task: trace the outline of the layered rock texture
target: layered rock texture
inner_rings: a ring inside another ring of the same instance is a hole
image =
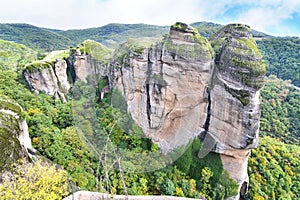
[[[38,92],[42,92],[49,95],[54,96],[57,98],[60,97],[63,102],[66,102],[65,95],[70,88],[70,84],[68,80],[67,73],[67,65],[65,60],[56,60],[55,62],[39,61],[26,65],[26,69],[24,72],[24,76],[28,83],[32,91]]]
[[[28,128],[27,124],[24,118],[22,118],[22,108],[15,102],[9,99],[4,96],[0,96],[0,147],[1,151],[0,158],[0,171],[10,169],[12,164],[21,158],[25,158],[35,153],[35,151],[31,145],[31,141],[29,137]]]
[[[216,52],[215,63],[215,68],[211,85],[209,86],[210,112],[209,124],[206,132],[217,142],[213,150],[221,155],[222,162],[224,167],[237,182],[241,185],[245,182],[244,186],[248,183],[247,166],[247,162],[249,154],[249,149],[258,147],[258,138],[260,114],[260,99],[259,91],[262,87],[266,71],[261,55],[258,50],[255,42],[251,35],[251,31],[248,26],[239,24],[233,24],[225,27],[218,32],[211,40],[212,45]]]
[[[182,23],[183,27],[172,27],[169,38],[162,42],[159,42],[143,49],[138,48],[146,41],[140,41],[140,43],[133,43],[127,44],[128,48],[123,51],[129,55],[122,62],[116,76],[115,86],[122,91],[128,105],[128,110],[131,114],[133,118],[142,128],[148,137],[152,138],[154,142],[158,143],[161,148],[165,153],[177,147],[185,145],[193,138],[200,134],[204,130],[202,126],[205,122],[208,102],[204,95],[206,88],[210,81],[213,68],[213,52],[211,46],[206,39],[202,37],[192,28]]]

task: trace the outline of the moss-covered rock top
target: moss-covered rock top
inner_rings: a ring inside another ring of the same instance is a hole
[[[105,46],[100,43],[97,42],[92,40],[86,40],[79,46],[79,50],[82,54],[86,54],[91,56],[95,59],[99,61],[105,62],[109,60],[111,58],[112,52],[112,51]]]
[[[47,54],[44,58],[40,60],[36,60],[30,63],[28,63],[24,66],[24,70],[31,72],[37,71],[43,69],[49,68],[58,60],[63,60],[67,59],[70,55],[70,50],[68,49],[64,50],[61,50],[53,51]]]
[[[152,45],[158,42],[161,42],[162,38],[151,38],[146,37],[142,38],[130,38],[125,42],[120,45],[118,49],[115,50],[113,55],[114,61],[116,61],[120,63],[126,64],[126,60],[131,56],[135,56],[138,57],[142,56],[143,52],[148,49],[152,47]]]
[[[24,70],[31,72],[38,71],[42,69],[46,69],[51,67],[54,63],[54,61],[38,60],[39,61],[35,61],[31,63],[25,65]]]
[[[60,60],[67,59],[70,55],[70,50],[66,49],[68,50],[59,50],[50,52],[43,60],[46,61],[53,62],[51,61]]]
[[[194,28],[189,25],[186,24],[181,22],[178,22],[173,25],[172,25],[170,29],[170,33],[169,37],[164,40],[164,44],[167,50],[173,54],[174,54],[179,57],[184,58],[188,60],[208,60],[213,58],[214,57],[214,53],[212,48],[207,39],[200,35],[197,29]]]
[[[263,83],[263,78],[266,73],[266,68],[264,63],[260,52],[257,47],[256,43],[252,36],[250,27],[246,25],[238,24],[231,24],[224,27],[215,34],[211,39],[211,43],[216,55],[215,61],[218,69],[220,73],[226,76],[247,86],[252,87],[258,89],[262,87]]]
[[[0,95],[0,110],[4,109],[5,110],[9,110],[17,114],[17,115],[21,115],[22,111],[22,110],[19,104],[16,102],[2,95]]]
[[[181,22],[177,22],[171,26],[170,29],[170,38],[175,39],[176,39],[188,42],[193,42],[203,44],[207,43],[207,39],[200,35],[197,29],[190,26],[190,25]]]
[[[180,22],[176,22],[175,24],[171,25],[170,29],[173,30],[184,32],[193,32],[193,30],[194,29],[190,28],[190,26],[184,23]]]

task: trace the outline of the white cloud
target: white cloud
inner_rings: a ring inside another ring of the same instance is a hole
[[[271,28],[274,29],[280,29],[280,27],[283,27],[282,22],[285,20],[292,19],[292,14],[299,12],[300,12],[300,1],[296,0],[270,0],[264,1],[260,0],[259,2],[260,4],[255,7],[251,8],[247,11],[243,13],[242,13],[237,17],[237,21],[248,24],[258,30],[262,31],[266,31]]]
[[[1,3],[0,12],[0,22],[23,22],[45,27],[64,29],[77,28],[98,27],[110,23],[144,23],[162,25],[169,25],[177,21],[181,21],[189,23],[200,21],[211,21],[219,23],[231,23],[234,21],[242,22],[250,25],[254,28],[262,31],[266,30],[271,26],[279,26],[282,21],[291,17],[292,13],[300,11],[300,0],[227,0],[218,1],[200,0],[187,0],[183,1],[165,0],[69,0],[6,0]],[[227,11],[237,6],[243,7],[242,11],[246,10],[244,6],[249,9],[244,12],[236,10],[237,16],[228,15]]]
[[[175,2],[172,0],[148,0],[144,1],[138,0],[110,0],[106,1],[92,0],[87,0],[83,1],[79,0],[53,0],[49,1],[35,0],[29,0],[25,1],[21,0],[8,0],[10,1],[3,2],[0,8],[0,22],[25,22],[42,26],[61,28],[73,28],[98,26],[113,22],[124,23],[146,23],[164,25],[168,25],[180,20],[183,21],[192,22],[201,20],[201,13],[204,8],[200,9],[195,5],[199,4],[197,0],[188,0]]]

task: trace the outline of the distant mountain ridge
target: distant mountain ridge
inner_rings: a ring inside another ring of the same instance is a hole
[[[91,39],[101,43],[111,48],[116,48],[118,44],[125,41],[129,38],[148,37],[161,37],[169,31],[170,26],[163,26],[143,24],[122,24],[114,23],[99,27],[83,29],[65,30],[67,31],[61,30],[37,27],[29,24],[0,24],[0,39],[11,41],[25,45],[34,49],[48,51],[63,49],[67,48],[70,46],[75,46],[88,39]],[[221,28],[224,25],[217,24],[210,22],[197,22],[190,25],[198,29],[199,33],[207,38]],[[268,35],[257,31],[253,31],[254,37],[271,37]]]
[[[77,46],[86,40],[90,39],[101,43],[111,49],[116,49],[120,43],[124,42],[129,38],[154,37],[158,38],[169,33],[169,26],[162,26],[143,24],[124,24],[112,23],[101,27],[72,30],[62,30],[36,27],[28,24],[0,24],[0,39],[11,41],[28,46],[29,47],[40,52],[67,49],[71,46]],[[299,87],[300,85],[300,76],[299,78],[300,69],[299,65],[300,59],[299,50],[300,38],[294,37],[275,37],[252,29],[252,34],[257,41],[258,46],[262,53],[267,66],[267,75],[274,74],[281,78],[292,81],[292,83]],[[219,30],[223,25],[210,22],[195,22],[190,25],[197,29],[202,36],[208,38]]]
[[[60,49],[64,49],[71,44],[71,40],[68,38],[58,33],[55,33],[55,31],[52,31],[27,24],[0,24],[0,39],[11,41],[21,44],[23,44],[33,49],[39,50],[42,51],[50,51]]]

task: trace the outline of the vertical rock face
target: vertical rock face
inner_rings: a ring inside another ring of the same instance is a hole
[[[56,60],[55,64],[54,65],[54,71],[57,78],[58,86],[59,86],[59,90],[64,93],[67,93],[71,87],[71,86],[68,80],[67,73],[67,64],[65,60]]]
[[[217,53],[215,61],[216,66],[210,91],[211,105],[211,111],[209,131],[218,143],[217,144],[215,151],[219,153],[223,153],[228,150],[241,149],[248,149],[257,147],[257,136],[259,129],[260,110],[259,91],[263,85],[263,81],[265,74],[265,68],[260,54],[257,48],[254,40],[250,35],[250,28],[245,25],[235,24],[227,26],[220,30],[212,40],[212,43]]]
[[[45,61],[39,61],[25,65],[26,69],[24,72],[24,76],[28,83],[32,91],[38,92],[42,92],[51,96],[60,97],[63,102],[66,102],[65,95],[71,87],[68,81],[67,72],[67,64],[65,60],[57,60],[53,63]]]
[[[208,133],[217,142],[213,150],[221,155],[224,168],[228,171],[232,178],[236,180],[239,184],[248,183],[247,166],[247,162],[250,151],[249,149],[257,147],[258,141],[259,124],[260,116],[260,98],[259,91],[263,85],[263,80],[266,72],[261,55],[258,50],[255,42],[251,35],[249,26],[238,24],[232,24],[224,27],[213,37],[211,42],[216,53],[215,66],[212,83],[209,89],[211,106],[210,111],[210,119],[208,129]]]
[[[47,94],[52,96],[59,90],[57,78],[56,77],[53,69],[50,63],[42,62],[37,62],[33,63],[30,63],[32,64],[26,66],[27,71],[24,71],[24,75],[30,87],[33,91],[40,91]]]
[[[128,57],[123,57],[124,61],[117,74],[116,87],[122,91],[128,104],[128,110],[131,114],[133,118],[142,128],[147,135],[160,145],[160,148],[165,152],[180,146],[186,145],[190,139],[200,134],[203,130],[203,124],[205,123],[207,107],[208,103],[204,95],[207,86],[210,80],[213,68],[213,56],[212,49],[209,43],[196,32],[193,28],[183,24],[173,25],[170,31],[170,37],[161,42],[145,48],[140,48],[146,41],[133,42],[126,44],[128,48],[124,48],[125,52],[129,52]]]
[[[87,77],[91,75],[104,75],[102,76],[108,75],[107,68],[103,63],[100,59],[100,61],[96,59],[89,55],[82,55],[78,54],[74,56],[75,60],[74,64],[74,68],[76,76],[76,80],[81,80],[79,81],[87,82]]]
[[[108,75],[107,68],[107,64],[111,57],[111,50],[106,47],[100,43],[97,42],[92,40],[85,40],[81,45],[75,54],[70,56],[76,61],[73,63],[76,76],[76,80],[80,80],[81,81],[86,82],[89,75],[101,75],[106,76]]]
[[[28,128],[27,124],[25,120],[21,118],[22,109],[17,103],[4,97],[5,96],[0,96],[0,148],[1,152],[0,157],[0,171],[10,169],[12,163],[21,158],[27,157],[34,153],[35,151],[31,145],[31,141],[29,137]]]
[[[28,83],[32,91],[45,93],[56,98],[60,98],[63,102],[67,102],[65,96],[71,88],[74,81],[80,81],[87,82],[88,76],[98,74],[108,76],[107,63],[111,55],[111,50],[99,43],[91,40],[87,40],[81,44],[81,46],[76,49],[72,49],[63,51],[53,52],[49,54],[42,60],[27,64],[24,71],[24,76]]]

